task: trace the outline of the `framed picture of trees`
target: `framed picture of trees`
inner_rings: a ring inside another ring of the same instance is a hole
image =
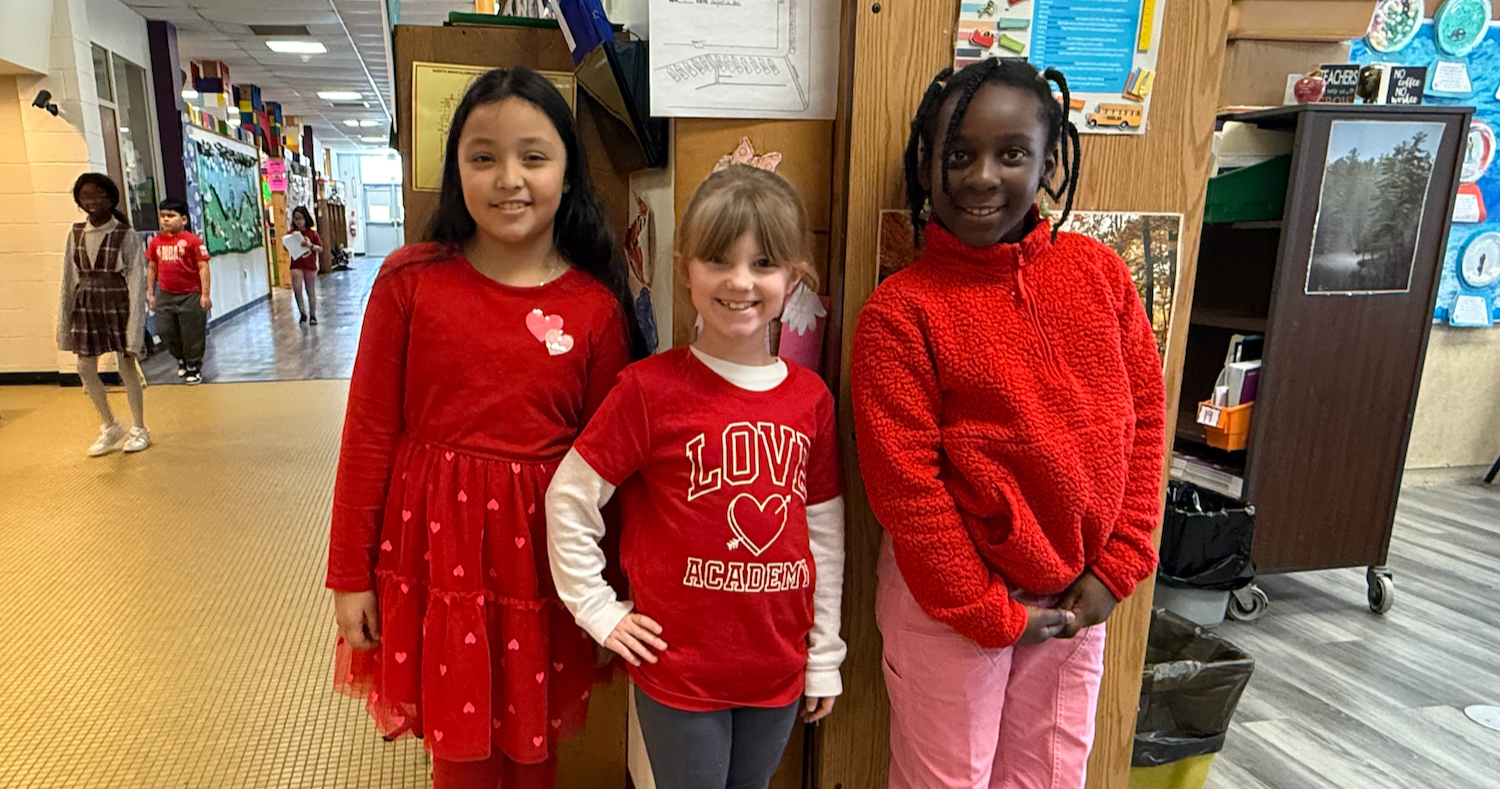
[[[1410,290],[1417,246],[1437,153],[1444,129],[1443,123],[1387,120],[1334,120],[1331,124],[1305,290],[1308,295],[1332,295],[1405,293]]]

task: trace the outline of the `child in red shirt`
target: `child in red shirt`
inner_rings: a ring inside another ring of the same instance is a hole
[[[927,243],[920,259],[882,282],[861,313],[853,345],[851,383],[861,469],[873,513],[885,529],[877,595],[877,621],[884,638],[884,668],[891,705],[891,787],[1083,786],[1103,662],[1104,620],[1156,566],[1151,536],[1162,513],[1159,493],[1165,448],[1163,379],[1154,336],[1128,269],[1114,251],[1084,236],[1054,231],[1033,205],[1038,190],[1065,199],[1065,220],[1078,179],[1077,130],[1067,119],[1069,96],[1063,76],[1049,69],[1045,78],[1023,60],[988,60],[935,78],[913,121],[905,174],[913,221]],[[1065,165],[1060,185],[1052,187],[1059,161]]]
[[[291,260],[291,288],[299,313],[299,322],[317,326],[316,305],[317,298],[316,291],[318,271],[318,256],[322,250],[322,243],[309,210],[304,206],[299,205],[292,211],[292,232],[302,235],[307,245],[305,253]]]
[[[694,344],[631,365],[562,463],[547,495],[549,555],[559,595],[593,639],[626,658],[634,680],[641,730],[659,789],[714,789],[767,786],[781,758],[803,697],[805,721],[826,716],[842,688],[838,670],[846,649],[839,636],[843,551],[843,508],[833,399],[823,381],[810,371],[770,355],[766,333],[795,284],[814,280],[805,208],[794,188],[772,173],[736,164],[700,184],[677,228],[674,258],[685,271],[704,329]],[[619,489],[621,501],[621,561],[635,598],[621,603],[602,576],[606,560],[598,545],[606,530],[601,510]]]
[[[188,207],[184,201],[168,198],[159,205],[159,220],[163,231],[152,238],[147,248],[148,272],[148,293],[151,309],[155,311],[157,330],[171,353],[178,361],[178,376],[190,385],[202,382],[202,365],[205,352],[207,315],[211,308],[209,254],[206,246],[200,238],[185,229],[188,216]]]
[[[379,731],[388,738],[418,735],[432,755],[434,789],[543,788],[555,784],[557,744],[583,726],[593,680],[595,649],[558,601],[547,572],[542,498],[557,465],[632,356],[624,277],[567,101],[537,72],[518,67],[487,72],[472,84],[455,112],[447,140],[441,194],[424,242],[403,247],[386,260],[369,297],[350,390],[333,505],[327,586],[333,590],[339,631],[336,688],[363,700]]]

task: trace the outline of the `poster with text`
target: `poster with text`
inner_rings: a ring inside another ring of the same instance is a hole
[[[1371,45],[1369,38],[1353,41],[1349,61],[1363,65],[1378,63],[1427,67],[1430,76],[1441,63],[1446,72],[1461,76],[1441,85],[1439,94],[1429,82],[1423,103],[1444,106],[1470,106],[1474,108],[1447,245],[1444,253],[1433,321],[1457,326],[1490,327],[1500,320],[1500,266],[1495,265],[1500,249],[1496,234],[1500,229],[1500,170],[1493,166],[1496,150],[1496,129],[1500,122],[1500,28],[1490,23],[1480,36],[1470,29],[1462,47],[1452,45],[1458,29],[1449,32],[1450,41],[1440,48],[1435,36],[1435,25],[1429,20],[1408,36],[1403,35],[1391,42],[1377,37],[1385,52]]]
[[[1065,75],[1070,91],[1070,116],[1082,133],[1141,134],[1146,130],[1151,95],[1154,87],[1165,0],[961,0],[953,64],[955,71],[990,57],[1026,59],[1040,69],[1053,68]]]

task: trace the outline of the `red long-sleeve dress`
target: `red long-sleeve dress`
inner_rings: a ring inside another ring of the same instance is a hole
[[[550,746],[582,726],[595,662],[592,643],[556,598],[547,567],[543,500],[552,472],[630,359],[623,311],[610,289],[576,269],[539,288],[512,288],[481,275],[457,252],[432,245],[412,245],[389,257],[371,291],[350,390],[334,498],[327,586],[334,590],[378,592],[382,636],[377,650],[357,653],[339,639],[335,684],[341,692],[365,699],[379,730],[390,737],[419,733],[434,757],[456,761],[488,758],[495,747],[519,763],[546,760]]]

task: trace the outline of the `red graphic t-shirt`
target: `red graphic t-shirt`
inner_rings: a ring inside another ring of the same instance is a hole
[[[146,251],[147,259],[156,264],[158,281],[163,292],[180,294],[201,292],[201,281],[198,269],[199,262],[210,260],[210,256],[204,242],[190,231],[177,234],[160,233],[152,238]]]
[[[621,489],[621,563],[630,581],[635,610],[659,622],[668,646],[658,663],[629,668],[634,681],[654,700],[685,711],[709,711],[738,706],[771,707],[789,704],[802,694],[816,578],[805,509],[842,495],[833,399],[821,378],[790,362],[786,381],[770,391],[754,392],[736,387],[713,372],[683,347],[629,366],[573,448],[602,478]]]

